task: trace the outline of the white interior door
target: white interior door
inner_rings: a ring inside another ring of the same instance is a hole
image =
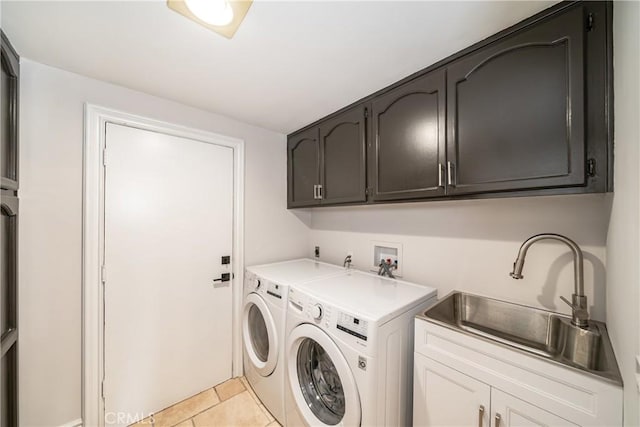
[[[231,148],[115,124],[106,124],[105,224],[104,363],[105,425],[125,425],[159,410],[230,378],[232,371],[232,282],[212,282],[232,268],[221,264],[221,257],[232,254],[233,203],[233,152]]]

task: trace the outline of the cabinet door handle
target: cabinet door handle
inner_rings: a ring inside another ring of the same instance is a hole
[[[439,162],[438,167],[438,187],[444,188],[444,179],[445,169],[443,164]]]
[[[448,185],[454,187],[455,187],[455,180],[454,167],[455,167],[451,161],[447,161],[447,171]]]
[[[313,199],[316,200],[317,200],[317,185],[314,185],[313,188]]]
[[[322,199],[323,197],[322,190],[323,192],[323,187],[322,185],[318,185],[318,199]]]
[[[495,418],[495,422],[494,427],[499,427],[500,425],[501,419],[501,415],[498,413],[496,413]]]
[[[483,420],[485,411],[485,407],[482,405],[479,406],[478,417],[478,425],[479,427],[483,427]]]

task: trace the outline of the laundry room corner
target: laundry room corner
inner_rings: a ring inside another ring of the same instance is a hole
[[[21,205],[19,269],[20,279],[20,319],[24,324],[61,325],[65,327],[26,329],[21,335],[21,364],[20,394],[31,403],[21,407],[21,425],[61,425],[81,418],[81,350],[82,238],[83,110],[85,102],[145,117],[242,139],[245,143],[245,263],[259,263],[277,259],[296,258],[306,255],[308,246],[308,228],[302,220],[286,210],[286,159],[284,155],[285,135],[177,103],[75,74],[22,58],[21,63],[21,148],[20,153]],[[46,358],[40,357],[42,346],[48,348]],[[51,379],[43,384],[42,377]]]

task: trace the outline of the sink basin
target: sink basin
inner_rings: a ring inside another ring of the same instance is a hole
[[[540,309],[460,292],[453,292],[430,308],[419,317],[433,323],[470,335],[495,342],[538,357],[609,380],[622,386],[622,381],[605,325],[603,322],[591,321],[587,330],[571,325],[571,317]]]

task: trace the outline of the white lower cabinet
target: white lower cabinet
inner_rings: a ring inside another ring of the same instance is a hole
[[[432,360],[416,353],[414,360],[414,426],[488,426],[489,424],[491,390],[490,386]]]
[[[560,417],[492,387],[422,355],[416,353],[414,361],[415,365],[414,376],[414,426],[435,427],[443,426],[512,427],[556,426],[573,427],[577,425]]]
[[[575,427],[577,424],[572,423],[556,415],[537,407],[497,389],[493,388],[491,391],[492,427],[543,427],[550,426]]]
[[[417,318],[415,332],[413,422],[416,427],[513,427],[536,426],[556,427],[575,426],[622,426],[622,387],[618,384],[497,344],[470,336]]]

